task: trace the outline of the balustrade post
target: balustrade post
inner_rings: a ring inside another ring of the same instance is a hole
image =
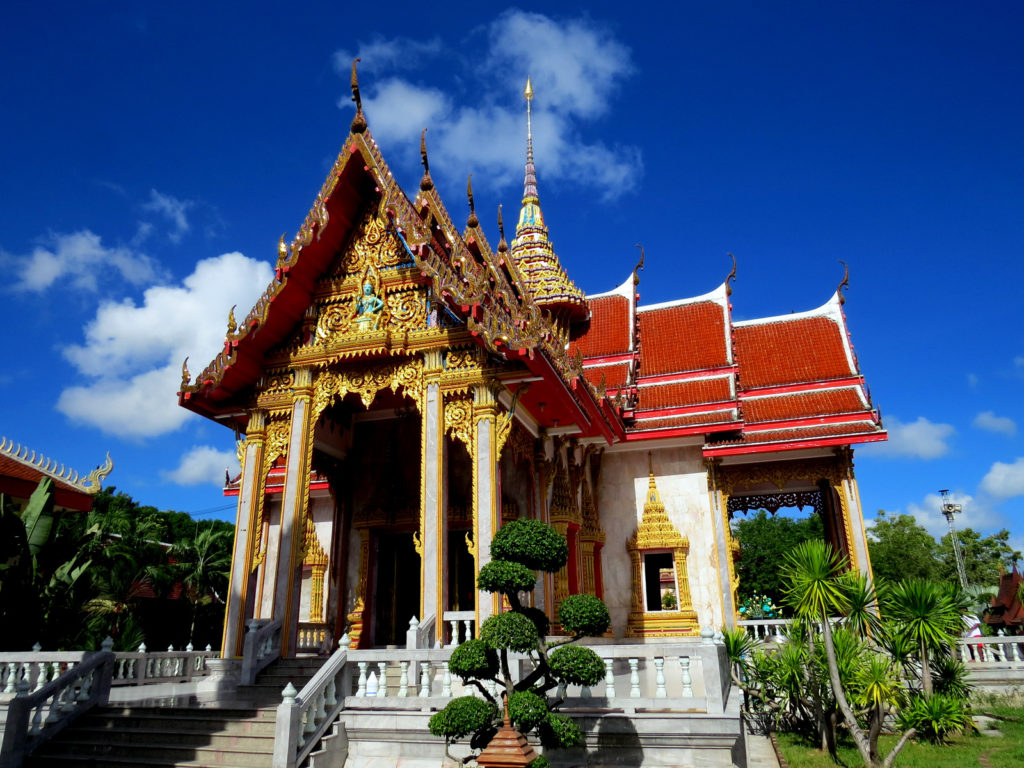
[[[272,764],[272,768],[294,768],[303,726],[300,707],[295,703],[298,692],[290,681],[282,691],[282,703],[277,707],[275,726],[274,749]]]
[[[690,670],[690,661],[689,657],[679,656],[679,663],[681,672],[682,690],[681,696],[685,698],[693,696],[692,681]]]
[[[442,664],[442,696],[449,699],[452,695],[452,678],[449,666],[449,662],[445,661]]]
[[[409,688],[409,661],[400,661],[401,671],[398,697],[407,697]]]
[[[616,694],[615,689],[615,682],[613,670],[613,659],[604,659],[605,675],[604,679],[606,686],[605,696],[608,698],[615,698]]]
[[[460,645],[459,638],[459,624],[458,620],[450,620],[451,637],[450,646],[454,647]]]
[[[378,697],[387,697],[387,661],[378,662],[378,668],[380,672],[378,680],[379,682]]]
[[[357,666],[359,671],[356,696],[358,697],[362,697],[366,696],[367,677],[366,673],[367,667],[367,662],[357,662]]]
[[[473,622],[469,619],[465,619],[463,623],[464,628],[465,632],[465,639],[468,640],[473,639]]]
[[[664,667],[665,659],[662,657],[655,657],[654,662],[656,673],[656,687],[655,698],[667,698],[667,693],[666,682],[664,674]]]
[[[639,698],[641,694],[638,666],[639,658],[629,658],[628,662],[630,670],[630,682],[631,686],[630,693],[630,697],[635,698]]]
[[[429,661],[425,661],[420,664],[420,684],[419,697],[429,697],[431,688],[430,679],[431,665]]]

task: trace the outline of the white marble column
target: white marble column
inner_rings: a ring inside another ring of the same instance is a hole
[[[478,572],[490,559],[490,542],[499,525],[500,499],[500,482],[498,462],[496,419],[498,411],[494,394],[488,385],[476,385],[474,389],[474,406],[475,434],[473,459],[475,463],[473,496],[475,529],[474,540],[477,551],[476,565]],[[500,597],[477,591],[477,630],[488,617],[498,612]]]
[[[263,470],[265,415],[263,411],[255,410],[250,413],[243,459],[241,483],[238,502],[234,543],[226,610],[224,635],[222,645],[222,658],[229,658],[241,655],[247,617],[246,610],[252,579],[250,579],[253,539],[261,534],[261,520],[255,519],[259,509],[258,498]]]
[[[282,621],[282,656],[291,656],[295,649],[300,591],[301,548],[303,543],[304,521],[308,499],[311,446],[306,443],[313,438],[309,428],[311,407],[312,381],[312,368],[296,369],[285,479],[283,490],[273,617]]]
[[[444,625],[443,613],[447,603],[447,546],[448,536],[446,486],[447,461],[444,434],[444,411],[443,398],[440,388],[441,354],[439,350],[430,350],[424,356],[425,387],[422,414],[422,495],[420,536],[421,540],[421,597],[420,617],[423,622],[434,616],[436,630],[435,639],[443,642]]]
[[[726,628],[736,628],[736,609],[730,576],[732,567],[731,563],[732,555],[729,545],[731,534],[727,527],[728,521],[727,512],[722,509],[724,497],[718,490],[715,475],[716,469],[713,464],[708,466],[710,510],[714,533],[714,545],[718,568],[718,581],[722,604],[722,613]]]
[[[868,546],[858,487],[851,468],[849,474],[836,489],[840,495],[840,506],[843,514],[848,517],[849,525],[848,530],[851,535],[850,548],[855,555],[856,564],[860,573],[872,576]]]

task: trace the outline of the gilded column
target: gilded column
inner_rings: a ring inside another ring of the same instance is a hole
[[[243,453],[241,458],[242,476],[237,511],[235,536],[222,646],[222,658],[241,656],[249,594],[252,580],[250,576],[255,539],[262,534],[258,498],[260,492],[265,440],[265,415],[263,411],[255,410],[250,413]]]
[[[448,535],[446,494],[446,445],[444,437],[444,405],[440,387],[442,366],[440,350],[429,350],[424,355],[424,381],[421,440],[421,513],[417,547],[421,561],[421,595],[420,618],[425,621],[433,615],[435,619],[436,639],[443,642],[444,623],[443,613],[447,603],[447,547]]]
[[[840,467],[839,472],[841,478],[835,487],[840,503],[840,507],[849,548],[851,552],[851,566],[856,568],[863,574],[872,576],[868,545],[858,487],[854,474],[852,455],[852,449],[846,449],[839,454]]]
[[[475,436],[473,448],[473,534],[477,573],[490,559],[490,542],[499,525],[500,499],[496,419],[498,406],[493,392],[487,384],[474,386],[474,406]],[[487,600],[486,594],[477,591],[477,628],[481,626],[484,620],[499,611],[498,595],[493,595]]]
[[[312,386],[312,368],[299,368],[295,372],[292,410],[284,487],[282,497],[281,518],[273,618],[282,620],[282,656],[290,656],[295,648],[298,608],[300,593],[298,586],[303,555],[304,523],[308,501],[310,464],[312,455],[311,412]]]
[[[728,516],[726,496],[719,488],[718,465],[714,459],[708,459],[706,465],[709,499],[714,535],[714,553],[718,566],[718,577],[722,602],[722,611],[725,625],[729,628],[736,628],[736,619],[735,589],[738,584],[735,573],[735,564],[734,559],[738,546],[733,539]]]

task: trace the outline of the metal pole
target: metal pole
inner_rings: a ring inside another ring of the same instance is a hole
[[[954,521],[954,515],[962,513],[962,505],[953,503],[949,498],[949,490],[939,490],[942,497],[942,513],[945,517],[949,526],[950,532],[951,542],[960,582],[963,589],[967,590],[967,580],[964,560],[959,541]]]

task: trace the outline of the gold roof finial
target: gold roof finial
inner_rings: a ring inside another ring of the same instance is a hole
[[[232,334],[236,332],[237,328],[237,323],[234,314],[234,310],[238,305],[233,305],[229,311],[228,324],[227,330],[228,334]]]
[[[844,269],[844,276],[836,291],[838,295],[840,304],[845,304],[845,298],[843,294],[843,290],[844,288],[848,290],[849,286],[849,269],[845,261],[839,260],[839,263],[843,265]]]
[[[365,131],[367,127],[367,123],[363,112],[357,74],[357,63],[362,60],[358,57],[353,59],[351,74],[350,86],[352,93],[352,99],[355,103],[357,108],[350,129],[352,133],[361,133]]]
[[[467,181],[467,194],[470,211],[467,221],[467,227],[474,228],[479,226],[479,221],[475,211],[475,206],[471,180],[473,174],[469,174]]]
[[[428,128],[424,128],[421,134],[421,143],[420,147],[421,161],[424,168],[424,174],[420,183],[420,189],[425,192],[433,188],[434,185],[429,172],[429,164],[425,140],[425,135]]]
[[[531,78],[528,76],[526,85],[524,91],[524,97],[528,102],[532,101],[534,96],[534,92],[532,87]]]
[[[643,246],[637,242],[636,246],[640,251],[640,258],[633,271],[633,280],[634,286],[639,285],[639,272],[645,270],[645,252]]]
[[[189,357],[187,356],[184,360],[182,365],[181,380],[181,387],[183,391],[189,385],[191,380],[191,376],[187,365]]]
[[[728,253],[732,260],[732,268],[726,279],[726,290],[727,296],[731,296],[732,292],[732,287],[731,282],[735,279],[737,270],[737,261],[735,255],[731,253]]]

